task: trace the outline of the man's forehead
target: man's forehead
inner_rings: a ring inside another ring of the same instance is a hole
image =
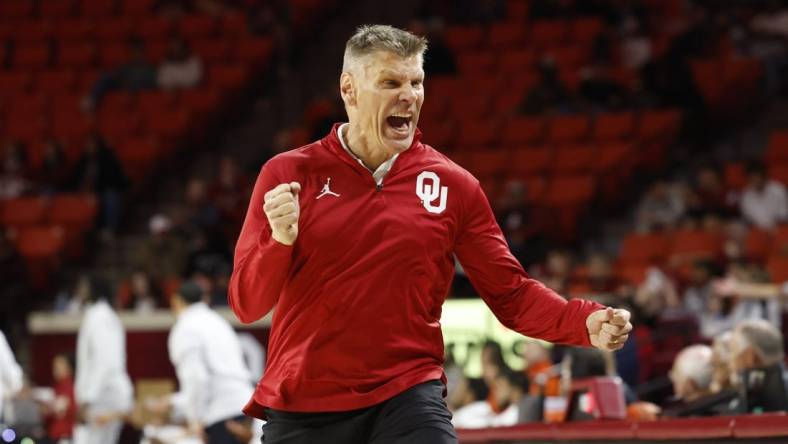
[[[375,76],[384,75],[399,76],[403,75],[408,76],[423,76],[422,58],[417,55],[403,57],[397,54],[386,51],[378,51],[369,55],[365,61],[365,66],[367,73]]]

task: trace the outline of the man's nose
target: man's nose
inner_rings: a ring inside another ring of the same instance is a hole
[[[411,86],[405,86],[400,92],[399,96],[399,100],[403,101],[410,104],[416,101],[417,97],[417,92],[415,88]]]

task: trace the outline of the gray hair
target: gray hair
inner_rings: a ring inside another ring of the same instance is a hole
[[[427,38],[415,35],[407,31],[387,25],[361,25],[346,43],[343,62],[343,72],[348,72],[351,68],[352,63],[359,58],[369,55],[377,51],[389,51],[404,58],[414,56],[418,56],[423,62],[423,55],[427,48]]]
[[[709,389],[712,381],[713,370],[712,361],[712,352],[711,348],[705,345],[691,345],[680,351],[674,362],[673,370],[680,378],[687,378],[695,382],[698,389],[704,391]]]
[[[744,349],[751,347],[761,361],[762,365],[767,366],[782,362],[784,358],[783,339],[779,330],[767,321],[758,319],[759,320],[747,320],[740,323],[734,330],[734,336],[738,346],[738,353]]]

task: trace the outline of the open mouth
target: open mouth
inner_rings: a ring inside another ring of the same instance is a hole
[[[411,116],[403,114],[395,114],[390,116],[386,120],[387,124],[394,129],[400,132],[407,132],[412,118]]]

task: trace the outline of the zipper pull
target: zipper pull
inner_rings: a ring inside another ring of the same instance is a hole
[[[383,185],[381,184],[376,184],[376,192],[378,192],[382,191],[383,187]]]

